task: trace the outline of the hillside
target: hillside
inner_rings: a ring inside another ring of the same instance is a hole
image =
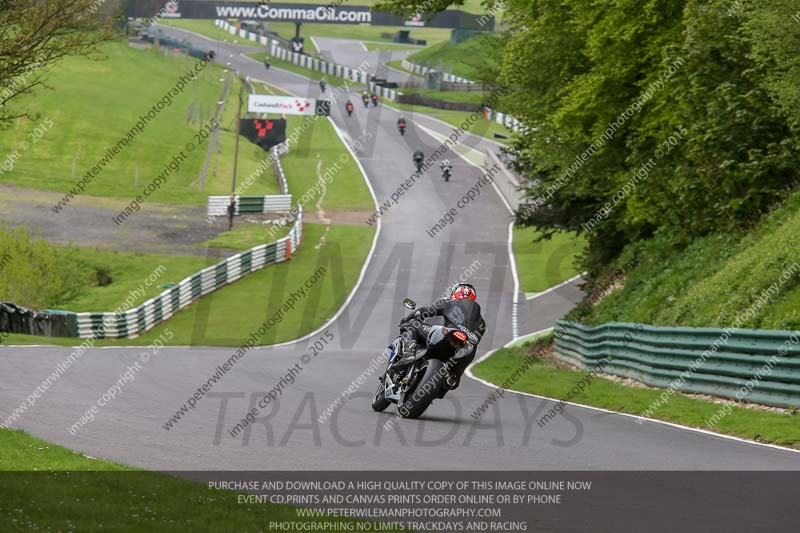
[[[796,192],[751,231],[716,233],[697,239],[685,250],[675,249],[663,239],[653,239],[630,246],[616,263],[620,270],[633,259],[639,264],[628,273],[623,287],[601,300],[584,319],[589,323],[598,324],[611,321],[640,322],[656,325],[672,325],[714,327],[729,327],[741,316],[741,327],[791,330],[800,329],[800,251],[797,246],[797,238],[800,234],[800,192]],[[580,311],[571,313],[571,318],[580,318]]]
[[[239,85],[231,84],[224,115],[220,119],[221,131],[202,192],[197,181],[207,153],[208,143],[198,143],[196,136],[210,120],[223,89],[223,71],[217,65],[209,64],[196,73],[196,80],[185,82],[183,90],[176,97],[169,94],[182,77],[194,72],[199,62],[184,55],[170,54],[164,57],[152,50],[134,49],[121,41],[103,45],[104,60],[96,61],[80,58],[68,58],[47,77],[47,88],[20,99],[18,105],[40,116],[37,121],[17,120],[11,129],[0,130],[0,143],[17,156],[0,171],[0,182],[22,187],[65,192],[100,160],[156,105],[166,98],[162,110],[125,146],[108,162],[86,188],[86,195],[133,198],[184,149],[185,157],[179,168],[153,196],[153,202],[203,204],[209,194],[226,194],[229,190],[233,159],[234,96]],[[244,176],[255,170],[264,151],[249,142],[240,146],[239,173]],[[248,191],[254,194],[275,194],[278,188],[269,170],[262,173]],[[197,145],[193,152],[188,149],[188,142]]]
[[[416,63],[441,69],[459,76],[477,81],[481,78],[481,72],[495,66],[495,61],[488,52],[492,49],[491,37],[486,35],[478,35],[456,44],[451,44],[450,40],[434,44],[416,53],[409,56],[409,60]]]

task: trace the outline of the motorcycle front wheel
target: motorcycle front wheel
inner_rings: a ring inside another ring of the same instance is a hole
[[[415,373],[415,382],[410,385],[402,395],[398,412],[402,418],[415,419],[422,415],[432,402],[438,396],[446,374],[443,363],[436,359],[430,359],[421,364]]]
[[[378,388],[373,398],[372,403],[372,409],[377,412],[381,412],[385,410],[391,403],[385,396],[385,390],[384,379],[380,379],[379,382]]]

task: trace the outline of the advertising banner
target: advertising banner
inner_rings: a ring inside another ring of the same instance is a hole
[[[252,94],[248,96],[248,112],[255,113],[267,113],[301,115],[319,115],[328,116],[330,107],[328,101],[319,101],[315,99],[307,98],[280,96]]]
[[[128,0],[127,16],[154,20],[179,18],[190,19],[233,19],[272,22],[283,22],[353,24],[364,24],[398,26],[455,28],[491,31],[494,26],[494,18],[487,15],[476,15],[456,10],[447,10],[434,14],[427,21],[427,14],[416,14],[408,20],[390,13],[370,10],[370,6],[341,4],[287,4],[268,2],[214,1],[182,0]]]

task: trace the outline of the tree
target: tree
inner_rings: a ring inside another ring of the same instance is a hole
[[[800,39],[800,8],[795,0],[732,4],[730,0],[510,0],[502,2],[505,23],[510,26],[497,83],[503,89],[502,108],[529,126],[528,132],[511,137],[516,170],[528,178],[528,203],[517,211],[516,222],[540,229],[546,237],[559,230],[586,234],[589,245],[582,267],[594,273],[618,258],[629,244],[655,237],[674,246],[683,246],[709,232],[731,230],[754,223],[795,183],[800,165],[800,62],[796,55]],[[446,2],[391,1],[395,10],[444,9]],[[488,9],[500,2],[485,2]]]
[[[21,116],[27,116],[26,111],[10,109],[14,100],[43,84],[43,73],[65,57],[74,55],[92,57],[97,55],[97,45],[113,37],[114,15],[119,7],[116,0],[0,0],[0,126]]]
[[[745,19],[746,36],[751,47],[754,60],[767,69],[769,73],[763,81],[763,85],[773,96],[794,129],[800,127],[800,58],[797,53],[800,48],[800,4],[795,0],[772,0],[763,3],[757,8],[749,8],[741,14]]]

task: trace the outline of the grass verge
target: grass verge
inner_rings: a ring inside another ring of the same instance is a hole
[[[271,523],[301,522],[310,531],[323,531],[328,526],[344,531],[347,523],[357,530],[356,523],[345,519],[300,517],[296,509],[288,506],[239,502],[237,492],[211,489],[201,484],[159,473],[141,470],[107,461],[91,458],[18,431],[0,429],[0,523],[7,530],[86,531],[106,530],[127,532],[154,531],[176,532],[189,531],[262,531]]]
[[[321,206],[327,211],[372,211],[374,207],[373,199],[365,183],[360,170],[348,151],[346,151],[330,120],[315,117],[313,124],[304,134],[304,138],[299,141],[281,161],[287,176],[290,181],[289,185],[296,202],[302,200],[305,194],[314,190],[318,182],[318,174],[327,174],[332,178],[327,185]],[[287,116],[287,135],[302,124],[306,117],[298,116]],[[306,213],[316,211],[317,197],[303,206]]]
[[[576,260],[585,246],[585,239],[572,234],[560,233],[545,241],[536,241],[540,233],[533,228],[523,228],[515,227],[513,237],[513,248],[519,276],[521,289],[526,293],[534,293],[541,292],[578,274],[579,270],[576,264]]]
[[[513,385],[513,390],[544,396],[636,415],[643,415],[661,395],[664,389],[632,388],[597,376],[588,381],[588,385],[575,394],[571,391],[588,373],[569,369],[552,361],[539,358],[531,365]],[[800,449],[800,426],[797,415],[733,406],[730,414],[721,418],[713,431],[761,442],[777,444]],[[722,405],[711,401],[675,394],[670,401],[649,417],[707,430],[706,422],[719,413]],[[519,369],[525,357],[535,352],[540,345],[528,344],[521,347],[501,349],[473,368],[473,373],[478,377],[496,384],[501,384]]]
[[[417,94],[421,96],[450,102],[471,104],[477,108],[485,103],[490,94],[485,91],[462,92],[456,91],[440,91],[425,89],[406,89],[403,94]]]
[[[453,45],[448,41],[431,43],[423,50],[411,55],[408,59],[415,63],[434,67],[467,79],[477,81],[481,71],[492,65],[486,52],[487,48],[496,44],[483,35],[478,35]]]
[[[281,225],[276,226],[272,224],[252,223],[245,223],[237,222],[233,230],[223,232],[212,239],[201,243],[197,243],[196,246],[201,247],[230,249],[235,250],[244,251],[264,243],[273,241],[285,237],[291,228],[290,224]]]

